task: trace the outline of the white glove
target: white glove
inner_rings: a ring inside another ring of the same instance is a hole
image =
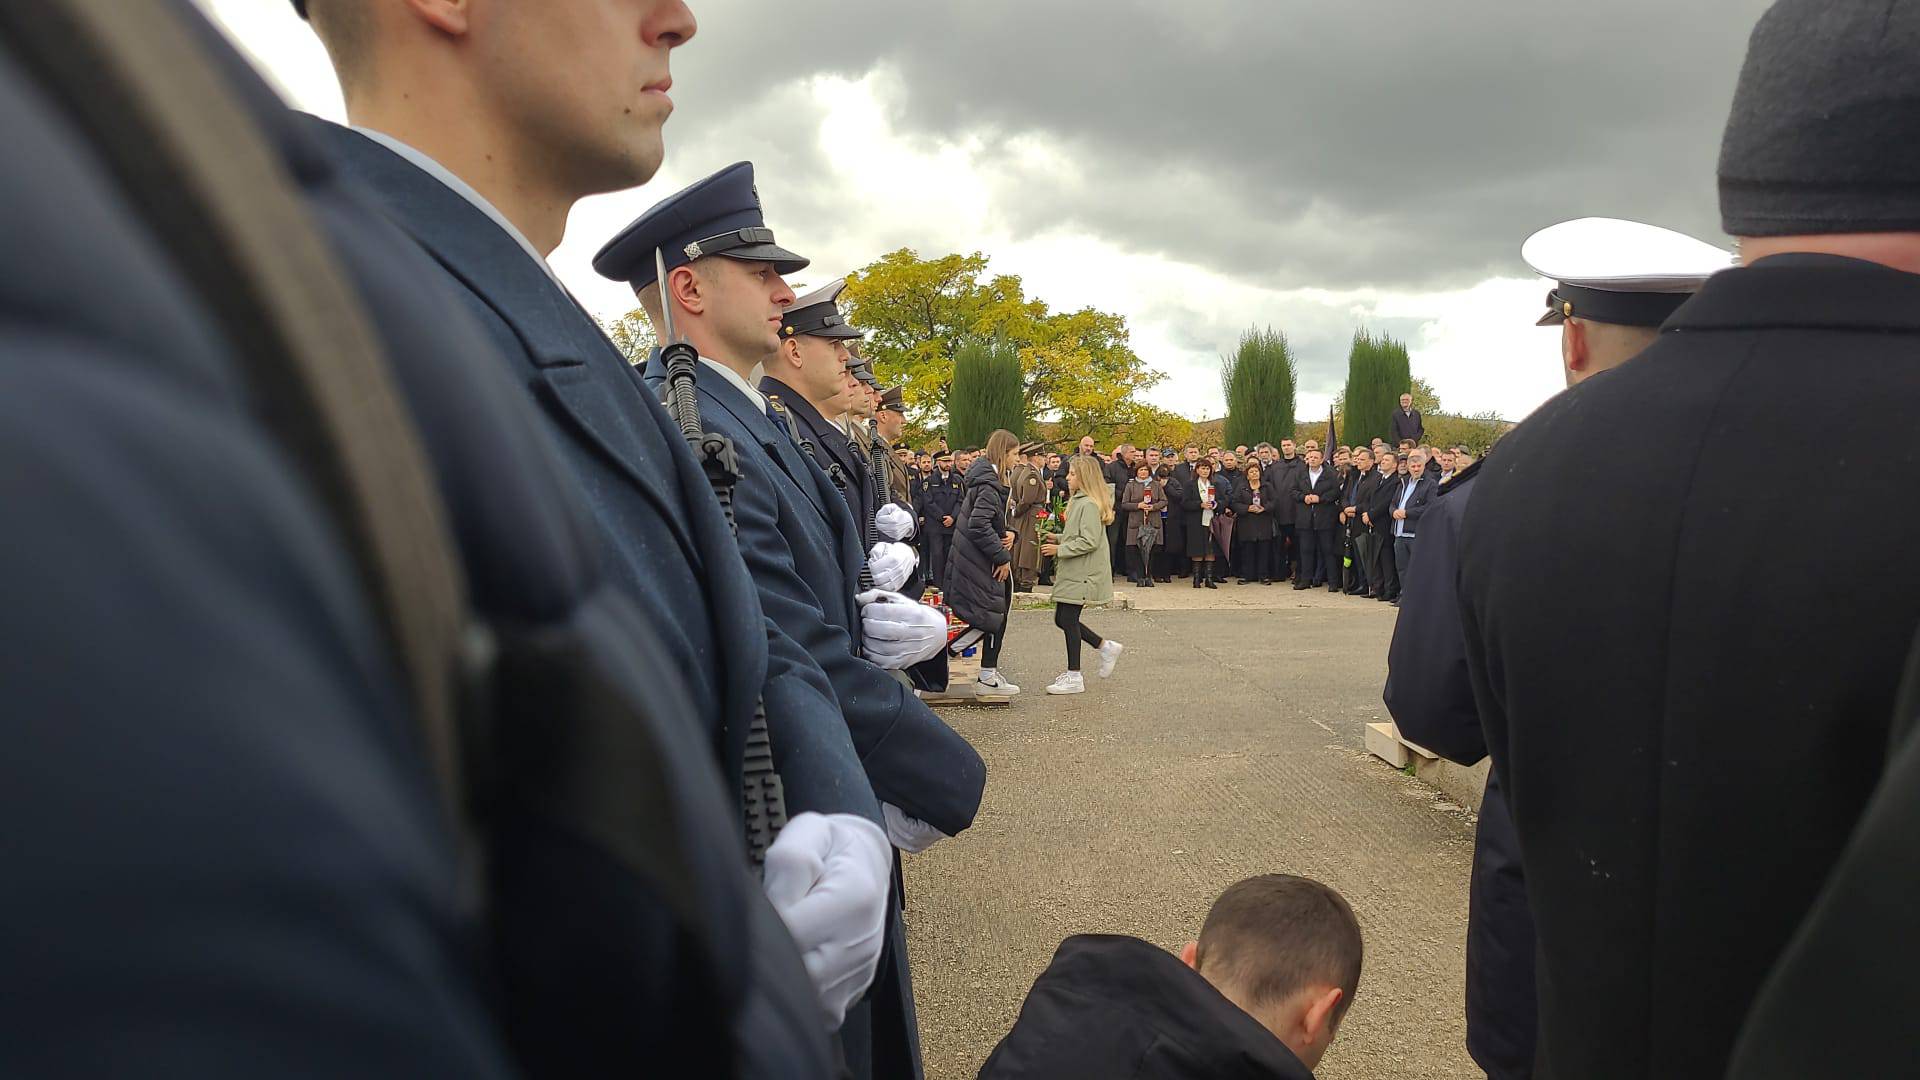
[[[876,512],[876,529],[885,539],[893,541],[904,541],[913,537],[916,531],[915,517],[912,512],[894,503],[887,503]]]
[[[763,890],[795,941],[827,1017],[829,1031],[839,1030],[848,1009],[873,982],[883,949],[893,855],[885,834],[875,823],[854,815],[806,812],[791,818],[766,853]]]
[[[911,546],[904,543],[883,543],[875,544],[868,556],[868,564],[877,589],[896,593],[909,579],[918,563],[918,554]]]
[[[937,610],[893,592],[875,590],[859,594],[855,599],[861,610],[862,634],[865,656],[874,664],[886,670],[901,670],[936,656],[946,647],[948,626],[945,616]]]
[[[930,825],[905,813],[892,804],[882,803],[887,835],[893,846],[910,854],[919,854],[939,841],[950,837]]]

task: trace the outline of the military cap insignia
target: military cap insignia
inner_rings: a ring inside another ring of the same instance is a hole
[[[702,257],[703,252],[700,243],[696,241],[686,245],[683,250],[686,256],[691,260],[696,260]]]

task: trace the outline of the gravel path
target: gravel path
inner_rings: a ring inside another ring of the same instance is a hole
[[[985,806],[972,830],[906,862],[910,946],[929,1080],[970,1079],[1013,1021],[1025,992],[1063,937],[1082,932],[1130,933],[1171,949],[1194,936],[1213,896],[1233,881],[1267,871],[1297,872],[1333,884],[1352,902],[1366,933],[1367,961],[1355,1004],[1318,1074],[1321,1078],[1480,1077],[1465,1053],[1461,1010],[1464,933],[1473,821],[1470,813],[1363,752],[1362,725],[1383,715],[1379,697],[1393,612],[1384,606],[1336,596],[1303,608],[1283,589],[1250,588],[1273,596],[1273,610],[1094,611],[1089,623],[1128,647],[1113,679],[1090,681],[1085,696],[1049,699],[1042,689],[1064,664],[1059,636],[1047,611],[1016,611],[1002,667],[1026,691],[1008,708],[956,707],[942,714],[977,746],[991,769]]]

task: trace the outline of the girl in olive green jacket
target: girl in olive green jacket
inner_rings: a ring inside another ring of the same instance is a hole
[[[1111,490],[1095,457],[1075,456],[1068,472],[1069,501],[1062,531],[1043,535],[1041,553],[1056,557],[1053,593],[1056,625],[1065,633],[1068,669],[1046,688],[1049,694],[1079,694],[1086,690],[1080,664],[1082,643],[1096,647],[1100,655],[1098,674],[1104,678],[1111,674],[1124,647],[1119,642],[1103,639],[1080,622],[1085,606],[1108,604],[1113,597],[1107,527],[1115,520]]]

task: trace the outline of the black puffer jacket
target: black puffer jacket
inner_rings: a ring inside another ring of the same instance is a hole
[[[946,581],[946,600],[958,616],[972,626],[996,635],[1003,630],[1009,603],[1005,584],[993,578],[994,568],[1010,563],[1010,554],[1002,545],[1002,537],[1011,530],[1008,521],[1008,489],[996,469],[983,457],[975,461],[964,477],[962,501],[956,519]]]
[[[1146,942],[1128,937],[1087,935],[1068,938],[1032,988],[1009,1035],[997,1046],[978,1076],[982,1080],[1313,1080],[1312,1074],[1284,1044],[1173,955]]]

